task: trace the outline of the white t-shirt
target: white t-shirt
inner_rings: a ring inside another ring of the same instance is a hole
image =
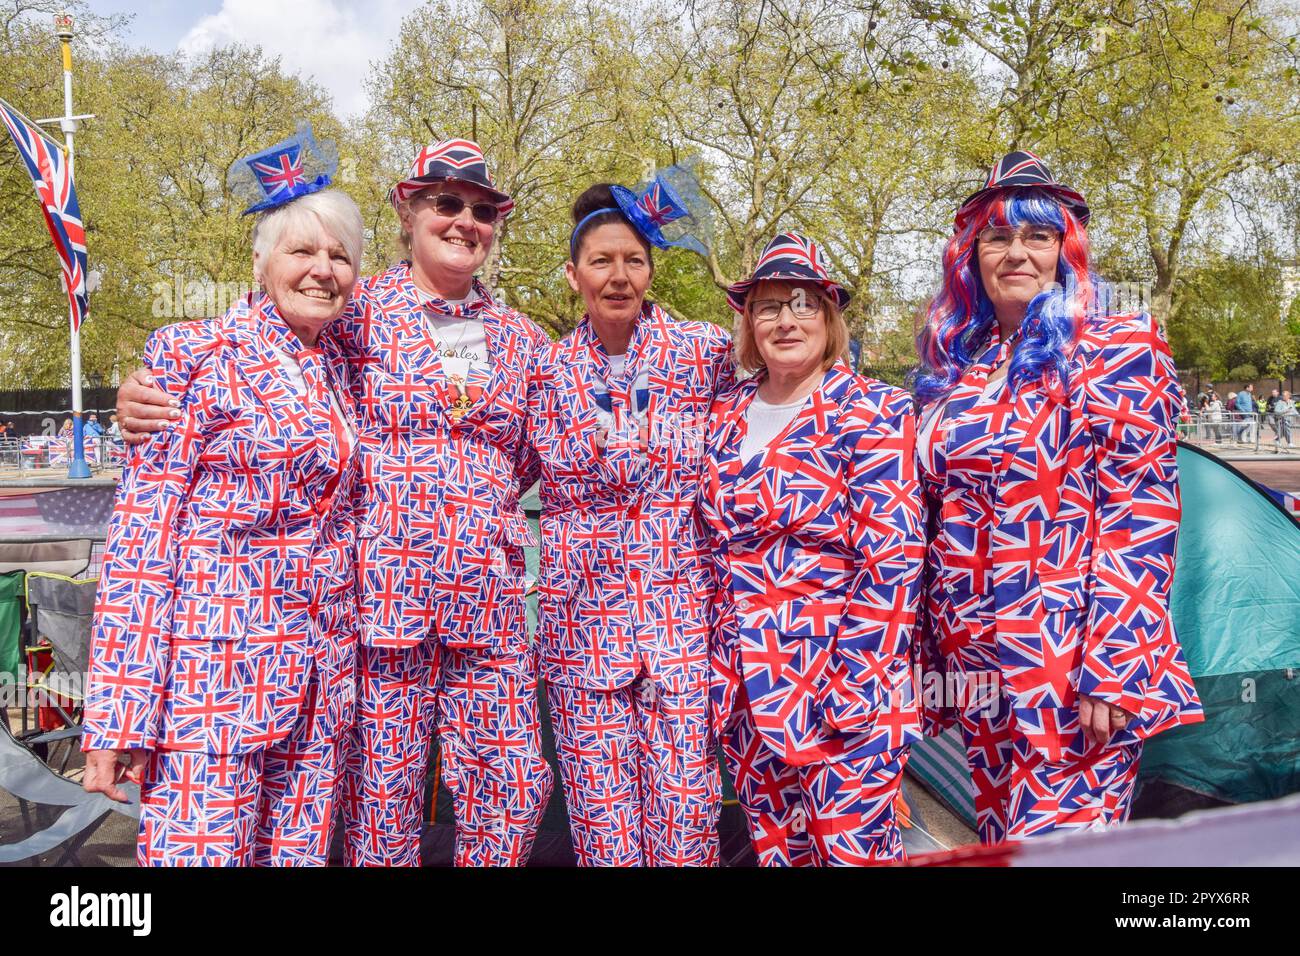
[[[774,405],[767,402],[756,394],[745,412],[747,431],[740,448],[740,457],[743,462],[747,462],[767,449],[794,419],[807,402],[807,397],[788,404]]]
[[[427,303],[424,314],[430,331],[438,345],[439,355],[444,372],[450,377],[465,382],[472,367],[488,368],[490,362],[484,323],[481,318],[453,316],[435,310]],[[477,295],[463,300],[444,300],[451,306],[465,305],[472,300],[477,300]]]

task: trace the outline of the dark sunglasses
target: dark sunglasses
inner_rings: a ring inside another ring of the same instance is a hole
[[[478,222],[484,224],[494,224],[500,217],[500,210],[495,204],[488,202],[477,202],[470,204],[455,194],[449,193],[439,193],[432,195],[423,195],[415,198],[433,203],[437,215],[452,218],[458,216],[468,204],[473,218]]]

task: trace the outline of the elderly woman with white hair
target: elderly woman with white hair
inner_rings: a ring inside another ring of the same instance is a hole
[[[119,485],[98,593],[83,736],[86,789],[124,800],[123,776],[141,783],[141,818],[137,854],[140,865],[324,865],[329,849],[342,742],[353,722],[357,639],[352,489],[356,479],[356,431],[348,368],[331,325],[349,308],[362,251],[362,218],[350,197],[327,189],[332,163],[304,126],[293,138],[235,164],[230,184],[256,191],[253,266],[259,288],[219,318],[175,324],[153,332],[145,349],[146,365],[179,405],[177,426],[154,435],[135,449]]]
[[[425,786],[436,731],[441,775],[453,797],[457,832],[454,862],[461,866],[512,866],[526,863],[551,792],[553,778],[542,751],[537,702],[536,652],[527,633],[524,546],[535,543],[519,500],[539,473],[524,430],[528,368],[550,340],[538,326],[500,301],[478,278],[514,201],[496,188],[480,146],[467,139],[448,139],[421,149],[408,174],[389,191],[410,258],[357,283],[364,304],[332,329],[356,373],[352,383],[358,405],[360,478],[356,495],[358,596],[362,647],[358,650],[357,720],[347,752],[343,809],[348,864],[419,866]],[[120,389],[118,408],[127,442],[163,427],[171,396],[138,370]]]

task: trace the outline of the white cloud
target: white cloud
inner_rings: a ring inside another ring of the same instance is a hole
[[[200,18],[182,38],[177,46],[182,53],[204,53],[215,47],[236,43],[261,46],[268,54],[280,57],[285,71],[300,73],[315,80],[333,95],[336,107],[341,114],[357,114],[365,108],[363,84],[371,62],[382,58],[397,35],[403,17],[419,6],[419,0],[256,0],[223,0],[220,11]]]

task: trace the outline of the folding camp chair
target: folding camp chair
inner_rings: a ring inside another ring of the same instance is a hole
[[[84,791],[80,784],[56,773],[14,737],[0,711],[0,787],[18,800],[28,835],[14,844],[0,844],[0,865],[36,858],[62,845],[68,845],[55,865],[63,865],[70,861],[80,866],[77,853],[105,817],[114,812],[133,818],[139,815],[139,789],[136,784],[125,782],[119,785],[129,798],[129,803],[120,803],[102,794],[91,794]],[[68,808],[48,827],[37,829],[28,805]]]
[[[26,594],[32,638],[28,647],[28,691],[42,696],[40,734],[23,737],[28,746],[67,743],[60,769],[64,769],[75,747],[75,738],[79,736],[85,677],[87,670],[96,585],[95,580],[78,580],[58,574],[31,571],[26,578]]]

